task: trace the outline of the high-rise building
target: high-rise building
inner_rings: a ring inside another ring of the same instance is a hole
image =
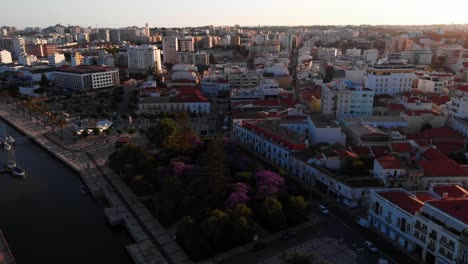
[[[331,116],[335,119],[339,120],[344,118],[353,117],[369,116],[373,114],[373,103],[374,91],[363,87],[362,84],[357,83],[347,80],[345,80],[334,86],[331,84],[322,84],[321,107],[322,112],[324,115]]]
[[[119,43],[120,41],[120,33],[119,29],[111,29],[110,28],[109,33],[110,42],[115,43]]]
[[[151,68],[153,68],[159,72],[162,70],[161,63],[161,53],[159,49],[155,46],[147,45],[143,45],[141,46],[135,46],[131,47],[127,50],[128,58],[128,67],[130,71],[146,71]]]
[[[212,36],[205,36],[203,39],[203,48],[206,49],[212,48],[213,44]]]
[[[194,50],[194,41],[193,37],[186,37],[182,38],[178,38],[178,51],[186,51],[193,52]]]
[[[383,60],[372,66],[367,68],[367,72],[365,78],[365,87],[374,90],[376,94],[388,94],[393,95],[405,92],[411,90],[412,86],[413,79],[415,78],[414,71],[414,67],[412,64],[408,64],[404,61],[400,60]]]
[[[45,57],[46,55],[46,57],[50,55],[50,54],[54,54],[57,53],[58,49],[57,50],[57,45],[53,44],[46,44],[42,46],[43,48],[43,53]]]
[[[177,37],[165,37],[164,36],[163,41],[163,42],[164,62],[170,64],[176,64],[177,62],[178,41]]]
[[[6,50],[0,50],[0,64],[4,63],[5,64],[12,63],[12,57],[10,52]]]
[[[39,45],[29,44],[25,46],[26,53],[32,55],[36,56],[37,57],[44,57],[43,45]]]
[[[145,26],[145,36],[150,36],[150,31],[148,23],[146,23]]]
[[[13,52],[15,57],[19,57],[21,54],[25,52],[25,43],[24,38],[20,37],[14,37],[13,40]]]

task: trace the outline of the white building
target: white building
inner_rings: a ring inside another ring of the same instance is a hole
[[[0,50],[0,65],[1,63],[8,64],[14,62],[12,61],[12,57],[10,52],[6,50]]]
[[[325,62],[327,61],[334,60],[337,55],[338,57],[338,49],[334,48],[318,48],[318,54],[317,52],[318,58],[318,60]]]
[[[25,52],[25,41],[23,37],[15,37],[12,39],[13,43],[13,53],[15,57],[19,57],[21,54]]]
[[[393,181],[398,179],[405,180],[407,176],[406,168],[400,160],[392,156],[386,156],[384,157],[378,158],[374,160],[374,164],[373,171],[374,176],[379,179],[382,180],[385,186],[391,186],[389,181]]]
[[[57,87],[66,90],[78,90],[82,91],[89,90],[112,87],[119,84],[119,73],[118,69],[114,68],[99,66],[88,66],[83,65],[75,67],[63,67],[55,69],[53,76]]]
[[[247,121],[243,121],[234,124],[233,130],[234,134],[233,138],[239,143],[257,154],[264,159],[286,170],[289,170],[290,162],[290,156],[292,152],[303,150],[307,148],[304,137],[279,125],[278,122],[263,120],[251,120]]]
[[[144,45],[140,46],[135,46],[129,47],[127,51],[128,59],[128,67],[130,71],[148,71],[148,69],[153,69],[158,72],[162,72],[161,61],[161,52],[156,46],[148,45]]]
[[[53,54],[49,54],[48,57],[48,61],[50,66],[55,67],[60,67],[64,65],[65,65],[66,62],[64,54],[55,53]]]
[[[418,78],[418,90],[419,90],[425,93],[439,93],[439,94],[443,92],[444,88],[446,88],[449,83],[449,79],[447,78],[443,78],[436,76],[423,76]]]
[[[423,202],[417,198],[417,196],[403,189],[388,189],[384,190],[373,190],[370,197],[371,203],[368,213],[371,226],[379,231],[383,236],[387,236],[409,252],[414,251],[413,242],[413,230],[415,230],[414,224],[415,222],[414,215],[423,206]]]
[[[415,214],[413,239],[414,243],[414,252],[419,256],[427,263],[468,263],[468,244],[466,231],[468,230],[468,215],[466,209],[468,206],[468,199],[464,198],[451,198],[448,192],[443,194],[441,199],[426,201],[419,212]]]
[[[464,118],[468,118],[468,86],[458,86],[454,91],[453,95],[451,97],[451,102],[447,102],[447,108],[449,115],[449,116],[464,119]]]
[[[346,136],[338,122],[330,119],[321,115],[312,115],[308,117],[308,122],[310,127],[309,132],[309,139],[311,144],[326,143],[332,145],[336,143],[344,146],[346,143]]]
[[[346,80],[333,86],[332,84],[322,85],[321,106],[321,110],[324,115],[333,117],[335,119],[339,120],[350,117],[369,116],[373,115],[373,105],[374,91],[363,87],[361,84]]]
[[[383,60],[372,66],[367,68],[367,74],[365,77],[365,87],[374,90],[376,95],[381,94],[388,94],[393,95],[405,92],[411,90],[412,86],[413,79],[415,78],[413,65],[412,65],[400,60]]]
[[[353,49],[347,49],[345,55],[346,53],[346,56],[358,57],[361,56],[361,50],[356,48],[351,48]]]
[[[174,94],[165,96],[161,96],[145,97],[141,98],[138,104],[138,108],[140,113],[147,113],[170,112],[174,112],[187,111],[197,113],[210,113],[210,103],[207,98],[203,96],[199,90],[195,88],[184,88],[179,90]]]
[[[18,64],[27,66],[32,65],[39,60],[38,59],[36,56],[32,55],[30,55],[23,53],[18,58]]]
[[[217,96],[223,93],[225,93],[229,94],[230,92],[230,85],[228,80],[220,77],[212,76],[214,77],[206,77],[201,80],[201,83],[202,93],[207,96]]]
[[[164,59],[164,63],[172,64],[176,64],[177,62],[178,41],[177,37],[169,36],[163,38],[163,49]]]
[[[363,57],[364,61],[365,61],[371,65],[375,64],[378,60],[379,56],[379,51],[376,49],[372,49],[368,50],[365,50],[363,54]]]
[[[403,50],[405,51],[401,51],[401,57],[402,59],[407,61],[410,63],[417,65],[427,65],[431,64],[433,54],[431,50]]]

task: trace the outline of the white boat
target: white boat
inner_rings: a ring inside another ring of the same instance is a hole
[[[18,167],[17,168],[16,166],[12,168],[11,171],[14,176],[22,177],[26,177],[26,172],[22,169]]]
[[[88,194],[90,192],[88,188],[86,186],[82,185],[81,184],[80,189],[81,193],[84,194]]]

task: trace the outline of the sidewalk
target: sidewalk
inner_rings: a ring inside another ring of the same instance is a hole
[[[287,255],[296,253],[308,257],[310,263],[351,264],[357,264],[356,259],[358,255],[344,244],[339,243],[337,239],[329,237],[320,237],[289,249],[259,263],[260,264],[287,264]]]

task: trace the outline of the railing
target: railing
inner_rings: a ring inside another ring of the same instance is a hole
[[[435,250],[435,245],[433,244],[429,244],[427,248],[429,249],[429,250],[434,252]]]
[[[449,249],[453,251],[454,249],[454,245],[450,245],[447,241],[442,240],[438,241],[440,242],[440,244]]]
[[[432,231],[429,235],[430,238],[434,240],[437,240],[437,234],[433,232]]]

